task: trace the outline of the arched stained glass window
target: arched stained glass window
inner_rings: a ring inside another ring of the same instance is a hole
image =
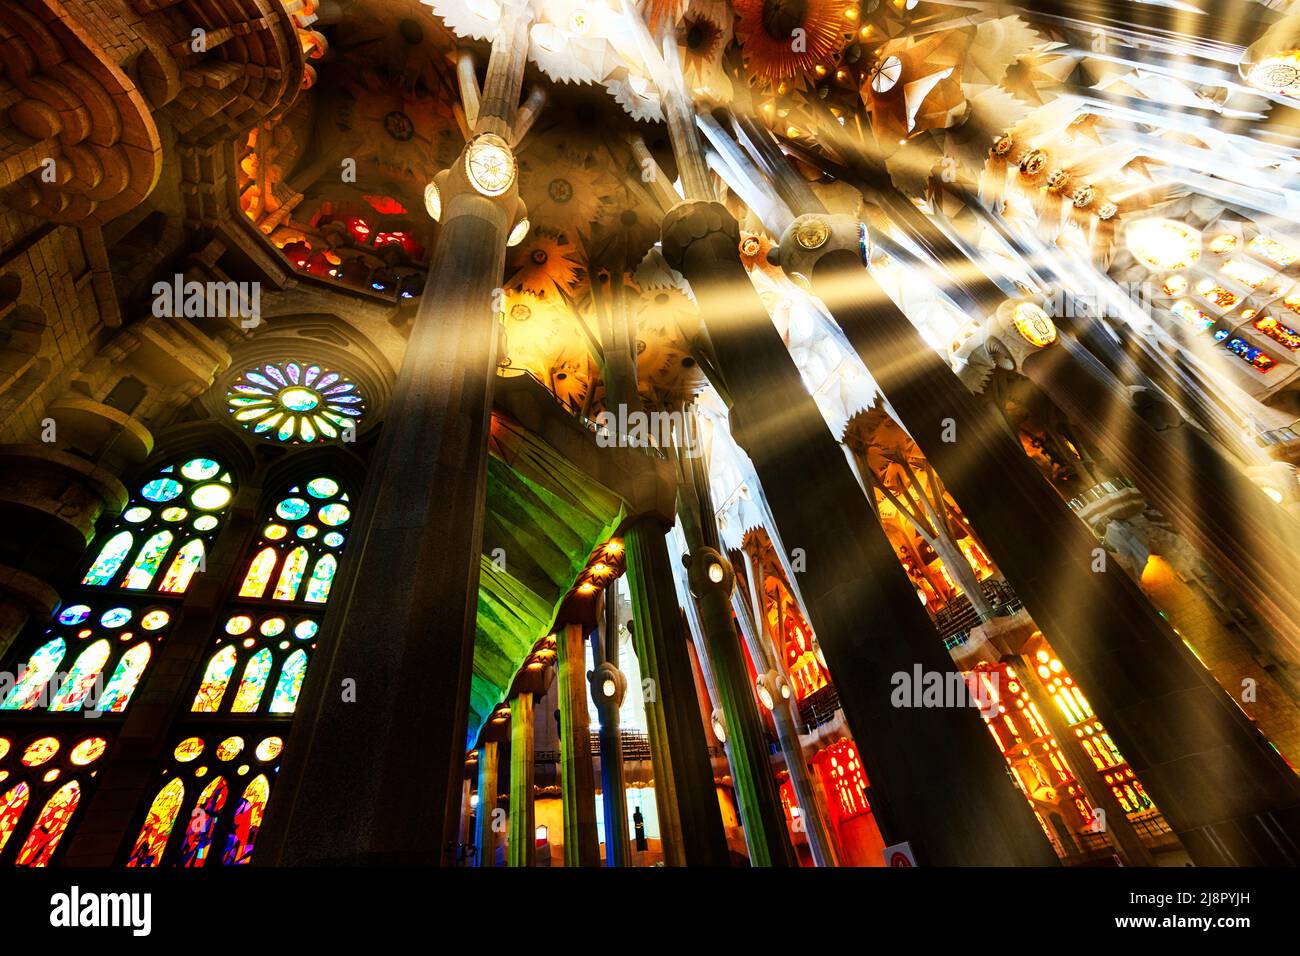
[[[220,733],[185,736],[175,744],[167,764],[165,783],[160,785],[145,814],[126,863],[131,867],[229,865],[241,865],[250,862],[284,746],[284,738],[278,733],[262,733],[249,737]],[[178,834],[178,821],[185,821],[184,829]],[[245,785],[240,778],[247,774],[252,776]]]
[[[66,653],[67,645],[63,638],[56,638],[38,648],[24,666],[19,668],[19,680],[0,704],[0,710],[30,710],[37,706],[48,683],[53,676]]]
[[[203,564],[205,552],[204,542],[200,539],[193,539],[185,544],[177,553],[159,588],[162,593],[185,593],[193,576]]]
[[[98,703],[98,711],[109,713],[119,713],[125,710],[151,656],[151,648],[147,642],[141,642],[130,649],[119,662]]]
[[[164,640],[173,623],[173,612],[166,608],[146,605],[137,609],[123,605],[79,604],[69,605],[55,615],[52,625],[36,638],[44,641],[18,669],[21,678],[0,704],[0,710],[48,710],[56,712],[91,710],[113,714],[125,711],[151,657],[151,642]],[[51,679],[67,658],[74,663],[60,682]]]
[[[164,467],[148,474],[96,553],[80,583],[88,587],[108,587],[116,584],[124,590],[181,594],[187,589],[195,573],[201,569],[205,552],[226,519],[234,492],[233,477],[219,461],[207,458],[194,458]]]
[[[268,546],[259,551],[250,563],[246,576],[238,596],[260,598],[265,592],[278,559],[278,555],[274,547]]]
[[[334,555],[325,555],[317,561],[309,582],[305,598],[307,602],[324,604],[328,599],[330,591],[337,567],[337,560]]]
[[[180,864],[185,867],[202,866],[211,847],[218,820],[227,798],[228,788],[223,777],[218,776],[210,782],[201,794],[191,815],[182,846]]]
[[[48,864],[80,801],[81,791],[79,783],[74,780],[65,784],[50,797],[38,815],[15,861],[17,866],[44,867]]]
[[[2,854],[5,846],[16,829],[29,800],[30,788],[26,783],[18,783],[7,791],[0,799],[0,854]]]
[[[236,713],[250,713],[256,711],[269,677],[272,665],[272,654],[268,648],[263,648],[251,657],[246,665],[231,710]]]
[[[269,782],[265,774],[260,774],[248,784],[237,807],[223,853],[222,862],[226,865],[241,865],[250,862],[270,791]]]
[[[184,783],[179,779],[173,779],[159,791],[150,807],[144,824],[126,863],[127,867],[156,867],[162,860],[167,844],[185,795]]]
[[[108,640],[102,639],[95,642],[82,651],[76,660],[58,695],[51,701],[49,709],[54,712],[79,710],[93,686],[110,654],[110,646]]]
[[[236,664],[237,656],[234,646],[227,646],[213,655],[206,668],[201,685],[191,708],[193,712],[211,713],[218,711]]]
[[[51,734],[48,730],[32,731],[20,736],[0,736],[0,864],[47,866],[63,839],[83,796],[88,773],[93,776],[109,747],[109,738],[84,729],[86,722],[79,719],[75,733]]]
[[[304,650],[300,649],[293,652],[285,662],[279,676],[269,709],[271,713],[294,713],[306,670],[307,656]]]
[[[300,587],[305,571],[308,555],[307,549],[302,545],[291,550],[285,561],[273,596],[275,600],[290,601],[294,600]]]

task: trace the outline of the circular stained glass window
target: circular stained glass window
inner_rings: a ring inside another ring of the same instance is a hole
[[[183,487],[180,482],[170,478],[158,478],[149,482],[141,489],[141,493],[144,498],[154,502],[164,502],[172,500],[181,494]]]
[[[157,630],[165,626],[170,621],[170,613],[165,610],[158,609],[146,613],[141,620],[141,626],[146,630]]]
[[[190,494],[190,502],[197,508],[208,511],[217,510],[224,507],[230,500],[232,495],[231,489],[227,485],[216,483],[201,485]]]
[[[319,510],[318,515],[320,519],[324,524],[332,526],[338,526],[343,524],[349,520],[350,516],[350,509],[344,505],[336,503],[324,506]]]
[[[216,752],[216,756],[219,760],[226,761],[232,759],[244,748],[244,740],[238,736],[232,736],[223,740],[218,746]]]
[[[91,763],[98,759],[105,752],[106,746],[105,738],[93,737],[82,741],[75,746],[70,754],[70,760],[74,765],[83,766]]]
[[[199,737],[191,737],[184,740],[175,747],[174,754],[175,759],[181,762],[189,762],[197,758],[202,752],[204,748],[204,743]]]
[[[295,636],[300,640],[306,640],[316,635],[318,631],[318,626],[317,622],[310,620],[303,620],[296,625],[294,629]]]
[[[191,480],[199,481],[211,478],[217,475],[220,470],[220,465],[214,460],[203,458],[197,458],[188,462],[181,467],[181,474]]]
[[[123,518],[128,521],[134,523],[139,523],[148,519],[152,513],[148,508],[140,506],[136,506],[126,510],[123,514]]]
[[[251,627],[252,619],[244,615],[239,615],[229,619],[226,624],[225,629],[228,634],[237,635],[244,633]]]
[[[196,519],[193,523],[194,528],[202,533],[213,529],[219,524],[219,520],[215,516],[209,515],[205,515]]]
[[[100,624],[106,628],[116,628],[122,626],[128,622],[132,616],[132,612],[128,609],[124,607],[116,607],[105,612],[100,619]]]
[[[343,535],[337,532],[329,532],[323,539],[324,544],[329,547],[334,548],[339,546],[343,543],[344,539]]]
[[[316,364],[283,362],[260,365],[246,371],[231,385],[226,398],[227,407],[237,423],[262,437],[288,443],[310,443],[338,438],[344,429],[354,427],[364,414],[365,402],[355,383],[339,372],[330,370]]]
[[[288,498],[281,501],[277,506],[276,511],[277,515],[286,520],[295,521],[304,517],[308,514],[310,507],[307,502],[300,498]]]
[[[175,522],[183,520],[189,514],[186,509],[178,507],[172,507],[164,510],[161,515],[164,521]]]
[[[25,766],[32,767],[40,766],[52,758],[57,752],[60,746],[59,741],[53,737],[44,737],[34,741],[26,748],[21,761]]]
[[[308,482],[306,487],[309,494],[314,497],[320,499],[327,499],[332,497],[338,493],[339,489],[339,485],[334,480],[327,478],[317,478]]]
[[[305,524],[298,527],[295,532],[296,537],[305,540],[309,540],[315,538],[320,531],[315,525],[309,524]]]
[[[283,740],[279,737],[268,737],[261,741],[257,746],[255,753],[258,760],[265,761],[270,760],[281,754],[283,747]]]
[[[264,530],[263,535],[269,540],[277,540],[283,538],[288,531],[283,525],[275,524],[268,524]]]
[[[61,612],[58,617],[58,621],[62,624],[70,626],[80,624],[88,618],[91,612],[91,608],[83,604],[79,604],[68,607]]]
[[[283,618],[277,617],[273,617],[263,622],[260,627],[260,630],[263,635],[269,637],[274,637],[282,633],[285,627],[285,622]]]

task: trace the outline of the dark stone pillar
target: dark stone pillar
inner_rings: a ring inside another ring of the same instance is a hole
[[[595,813],[594,772],[592,764],[583,632],[580,624],[566,624],[556,633],[560,727],[560,753],[564,832],[565,867],[599,865],[599,847]]]
[[[1095,574],[1097,540],[1038,473],[991,406],[979,404],[872,279],[855,250],[838,249],[821,256],[813,270],[814,289],[823,298],[913,438],[941,476],[1048,639],[1093,702],[1096,710],[1195,861],[1210,865],[1300,862],[1300,781],[1224,693],[1132,581],[1118,566]]]
[[[595,666],[589,675],[590,692],[596,705],[600,724],[599,736],[603,818],[605,826],[605,866],[610,867],[627,866],[629,850],[629,825],[625,792],[619,711],[626,692],[626,680],[620,669],[616,612],[616,604],[607,595],[603,618],[604,640],[596,630],[592,636]]]
[[[738,226],[722,204],[686,201],[670,212],[663,226],[663,252],[669,263],[684,273],[697,297],[717,365],[718,385],[732,406],[732,431],[753,462],[784,543],[804,551],[808,570],[800,585],[812,623],[831,668],[870,781],[872,809],[888,842],[908,840],[924,865],[1049,865],[1057,859],[973,708],[899,708],[891,705],[892,674],[910,673],[915,666],[947,675],[954,667],[917,599],[841,450],[803,384],[796,367],[739,260]],[[954,793],[961,806],[961,826],[954,826]]]
[[[655,774],[656,801],[667,860],[672,865],[728,865],[729,858],[710,760],[695,693],[694,680],[682,627],[663,528],[644,518],[624,531],[628,581],[632,605],[632,630],[643,678],[650,681],[646,704],[647,722]]]

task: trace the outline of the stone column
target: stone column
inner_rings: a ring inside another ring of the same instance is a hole
[[[565,624],[556,635],[560,724],[560,755],[564,829],[564,854],[566,867],[599,866],[599,845],[595,814],[594,773],[592,764],[583,632],[580,624]]]
[[[802,216],[793,223],[780,245],[782,267],[808,276],[926,457],[942,476],[990,553],[1075,678],[1088,689],[1098,713],[1196,862],[1210,865],[1300,863],[1300,781],[1213,680],[1138,588],[1118,567],[1099,573],[1095,567],[1097,540],[1034,468],[991,406],[980,405],[867,273],[856,237],[850,248],[837,217]]]
[[[626,690],[626,679],[618,667],[619,655],[615,607],[607,595],[604,619],[604,641],[600,639],[599,631],[593,633],[596,665],[589,675],[590,691],[597,708],[600,724],[599,734],[603,816],[605,827],[605,863],[607,867],[626,866],[628,862],[629,830],[619,714]]]
[[[478,851],[478,867],[495,867],[496,831],[494,827],[494,818],[497,807],[499,762],[500,758],[498,741],[492,740],[483,742],[479,750],[478,769],[478,804],[476,812],[476,822]]]
[[[774,690],[772,712],[780,746],[800,810],[814,863],[818,866],[834,866],[838,863],[836,850],[826,825],[824,806],[813,787],[811,774],[798,733],[794,712],[795,702],[786,671],[783,650],[773,639],[764,610],[764,588],[761,566],[746,553],[747,576],[754,593],[755,608],[761,615],[759,622],[755,622],[753,613],[745,603],[743,591],[738,589],[735,596],[736,616],[754,661],[764,660],[767,672],[778,676],[783,686]]]
[[[643,679],[648,679],[650,691],[645,703],[655,782],[656,801],[666,861],[671,865],[728,865],[729,856],[713,781],[712,769],[694,690],[694,678],[681,626],[665,539],[665,529],[647,518],[633,523],[624,532],[628,582],[632,604],[632,630]]]
[[[510,801],[507,846],[507,865],[511,867],[530,867],[536,865],[536,855],[534,787],[535,753],[534,698],[530,692],[521,692],[510,700]]]
[[[783,542],[804,549],[808,566],[800,587],[872,785],[871,804],[887,841],[909,841],[923,865],[1049,865],[1057,858],[1022,797],[1007,778],[1005,765],[972,709],[896,708],[890,704],[893,673],[910,673],[915,666],[945,674],[953,667],[839,446],[831,434],[740,261],[738,224],[720,203],[687,200],[668,213],[663,226],[663,251],[667,262],[686,276],[697,298],[723,388],[732,407],[732,433],[753,462]],[[964,826],[952,827],[952,788],[963,792]]]
[[[497,355],[494,292],[501,284],[506,238],[518,211],[517,184],[508,140],[519,96],[527,45],[528,16],[508,5],[492,49],[477,131],[456,163],[440,177],[442,213],[426,284],[354,528],[356,573],[336,593],[304,691],[298,728],[267,816],[258,857],[283,864],[356,863],[440,864],[455,837],[471,675],[486,482],[487,445]],[[479,186],[469,181],[466,156],[479,159]],[[354,698],[339,694],[344,682],[356,689]]]
[[[686,557],[690,590],[697,605],[712,671],[726,723],[728,753],[747,846],[752,866],[788,866],[796,863],[773,774],[766,728],[760,715],[732,614],[731,601],[736,577],[728,559],[721,554],[708,484],[707,468],[703,457],[687,457],[687,449],[679,448],[679,519],[691,553]],[[767,672],[765,657],[761,655],[754,660],[756,668]]]

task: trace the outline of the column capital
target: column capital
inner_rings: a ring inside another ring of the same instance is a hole
[[[681,271],[689,249],[697,242],[720,243],[729,244],[734,257],[739,257],[739,227],[737,221],[721,202],[706,200],[685,200],[672,208],[665,216],[661,227],[662,253],[665,259],[672,268]]]

